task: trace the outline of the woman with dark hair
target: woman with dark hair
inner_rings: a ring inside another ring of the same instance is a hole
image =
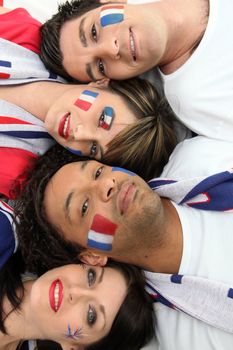
[[[115,263],[105,268],[74,264],[56,268],[47,272],[38,278],[34,275],[22,275],[25,268],[21,255],[18,251],[7,262],[0,273],[0,350],[17,349],[21,342],[26,339],[50,339],[60,344],[63,349],[87,349],[92,350],[103,349],[138,349],[151,339],[153,332],[153,311],[150,298],[144,290],[145,281],[141,272],[136,267]]]

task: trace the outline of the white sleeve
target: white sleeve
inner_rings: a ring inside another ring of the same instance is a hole
[[[161,177],[170,178],[177,180],[182,179],[188,179],[191,177],[207,176],[233,168],[233,143],[207,138],[202,136],[198,136],[193,138],[185,140],[177,145],[170,158],[161,175]]]

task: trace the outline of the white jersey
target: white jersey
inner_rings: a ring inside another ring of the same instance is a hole
[[[183,233],[183,253],[180,268],[178,273],[181,275],[191,275],[198,276],[226,283],[233,286],[233,262],[232,247],[233,245],[232,224],[233,213],[215,212],[198,210],[174,204],[179,216],[181,222]],[[174,310],[157,302],[154,306],[157,320],[155,332],[157,339],[152,341],[144,350],[198,350],[202,349],[207,350],[231,350],[233,347],[233,335],[216,328],[210,326],[180,311]],[[176,147],[170,159],[161,176],[169,178],[181,179],[196,176],[207,176],[215,172],[219,172],[227,168],[232,167],[233,161],[233,144],[209,139],[200,136],[192,139],[186,140]]]
[[[190,58],[177,70],[173,73],[168,75],[163,74],[165,93],[172,108],[178,117],[185,125],[198,134],[222,140],[233,141],[233,64],[233,42],[232,38],[233,34],[233,23],[232,19],[233,7],[233,0],[209,0],[210,7],[209,12],[209,18],[206,30],[200,43]]]
[[[233,23],[232,19],[233,7],[233,0],[209,0],[209,17],[207,27],[200,43],[189,59],[179,68],[173,73],[166,75],[160,72],[164,82],[164,87],[166,96],[172,108],[180,121],[197,134],[222,140],[233,141],[233,64]],[[157,70],[154,69],[143,75],[157,86]],[[150,2],[146,0],[128,0],[128,4],[137,4]]]

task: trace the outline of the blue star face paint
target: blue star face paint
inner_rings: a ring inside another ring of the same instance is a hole
[[[126,169],[119,167],[113,167],[112,170],[114,173],[116,171],[125,173],[131,176],[136,176],[136,174]]]
[[[104,129],[109,130],[111,127],[113,120],[114,115],[114,111],[112,107],[105,107],[102,115],[101,116],[99,123],[99,126]]]
[[[70,152],[76,155],[81,156],[83,155],[81,151],[79,150],[75,150],[68,147],[66,149]]]
[[[78,339],[82,337],[82,328],[77,328],[76,330],[72,331],[70,324],[68,324],[67,333],[65,334],[66,338],[77,339]]]
[[[115,24],[123,21],[124,19],[124,5],[112,5],[107,6],[104,6],[101,11],[100,16],[100,22],[102,27]]]

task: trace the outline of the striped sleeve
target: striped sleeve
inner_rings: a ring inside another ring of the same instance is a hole
[[[2,201],[0,201],[0,269],[4,265],[10,256],[16,251],[18,244],[18,243],[15,231],[15,225],[13,219],[13,212],[12,208]]]

